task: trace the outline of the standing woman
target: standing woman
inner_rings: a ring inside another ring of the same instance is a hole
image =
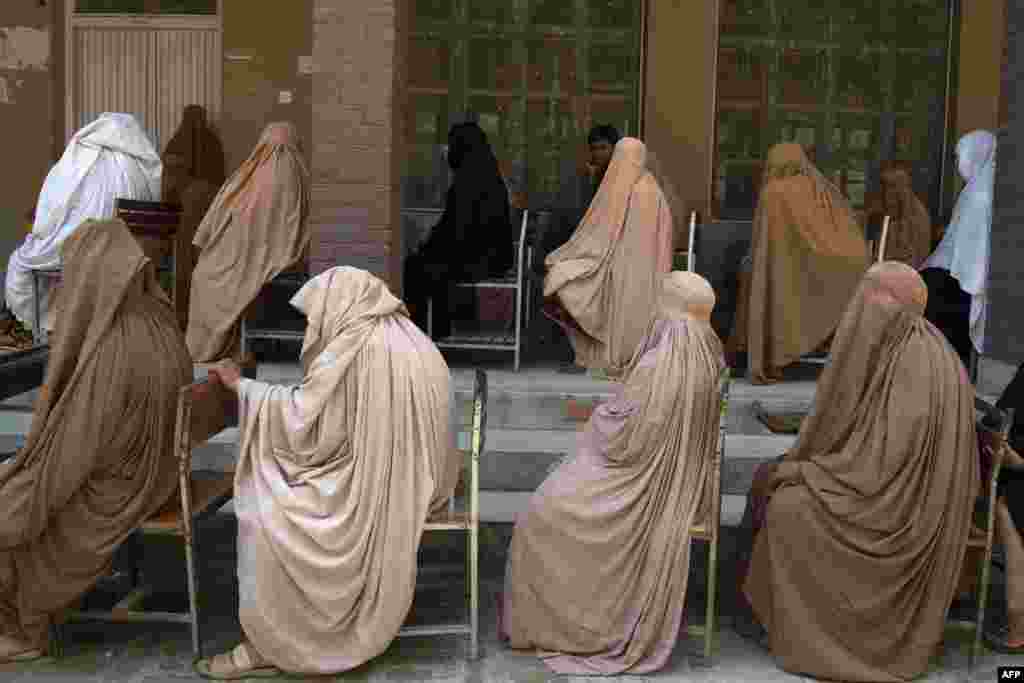
[[[929,305],[925,316],[942,331],[957,352],[965,366],[969,366],[972,347],[979,352],[983,351],[987,308],[987,284],[997,139],[994,134],[985,130],[976,130],[962,137],[956,147],[959,172],[967,184],[959,195],[951,221],[941,242],[922,267],[922,275],[929,289]]]

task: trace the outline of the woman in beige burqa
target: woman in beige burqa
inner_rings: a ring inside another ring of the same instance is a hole
[[[759,385],[782,380],[782,369],[821,347],[834,332],[842,312],[871,261],[863,231],[842,193],[810,162],[800,144],[787,143],[773,146],[769,152],[752,230],[750,279],[741,276],[738,306],[729,350],[747,352],[751,380]]]
[[[174,491],[178,474],[173,449],[178,390],[192,380],[192,366],[172,310],[155,277],[155,270],[121,220],[83,223],[62,245],[63,279],[56,302],[61,321],[55,330],[45,382],[38,398],[26,444],[11,461],[0,465],[0,662],[30,660],[43,654],[50,617],[73,602],[107,572],[116,549],[144,519],[156,512]]]
[[[302,263],[307,254],[310,237],[307,226],[309,207],[309,176],[297,132],[292,123],[268,124],[251,155],[223,186],[196,232],[193,244],[201,250],[192,278],[187,334],[187,345],[194,361],[209,362],[230,356],[237,350],[240,317],[258,295],[262,287],[280,273]]]
[[[454,491],[460,463],[452,438],[450,374],[440,352],[408,317],[404,306],[377,277],[355,268],[335,267],[308,281],[291,302],[309,318],[301,356],[304,377],[299,386],[276,386],[241,378],[232,360],[210,371],[239,393],[241,445],[235,483],[235,503],[239,526],[240,619],[245,639],[236,649],[199,663],[199,672],[209,677],[226,679],[285,671],[308,674],[339,673],[356,667],[383,652],[399,631],[411,605],[415,583],[417,550],[428,514],[443,504]]]
[[[819,380],[813,411],[804,424],[793,450],[757,473],[744,525],[754,533],[754,544],[744,589],[776,660],[785,670],[832,681],[905,681],[923,674],[942,637],[946,614],[956,591],[979,483],[979,462],[974,419],[974,393],[957,355],[939,331],[923,318],[928,289],[914,270],[903,263],[883,262],[869,270],[844,314],[833,345],[831,361]]]
[[[616,397],[598,407],[585,427],[576,456],[554,471],[532,497],[528,511],[518,519],[510,548],[500,629],[513,648],[533,648],[555,672],[571,674],[636,674],[658,670],[667,662],[681,630],[689,569],[689,530],[695,519],[704,519],[710,502],[700,496],[708,468],[712,466],[720,416],[719,383],[724,364],[722,346],[709,321],[716,297],[707,282],[693,273],[674,272],[663,278],[656,315]]]
[[[568,242],[548,256],[545,262],[548,268],[544,283],[545,312],[563,327],[573,347],[577,365],[616,377],[622,374],[642,341],[655,314],[656,299],[662,277],[671,270],[673,225],[671,208],[655,177],[646,167],[647,149],[642,141],[626,137],[617,142],[611,161],[588,211]]]

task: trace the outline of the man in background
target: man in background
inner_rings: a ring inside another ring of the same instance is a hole
[[[576,173],[564,181],[553,208],[551,220],[539,234],[539,252],[535,257],[533,264],[534,276],[538,285],[537,289],[541,291],[545,270],[544,261],[548,255],[568,241],[585,214],[602,180],[610,162],[616,144],[621,137],[617,128],[607,123],[593,126],[587,136],[589,154],[585,174]],[[554,347],[552,353],[563,363],[562,372],[581,373],[586,371],[572,362],[574,355],[568,341],[558,328],[544,316],[536,316],[537,324],[542,327],[535,335],[542,345]]]

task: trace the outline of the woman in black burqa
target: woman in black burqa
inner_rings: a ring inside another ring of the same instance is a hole
[[[455,124],[450,130],[447,160],[455,176],[447,194],[442,217],[423,244],[407,258],[404,271],[404,298],[413,319],[422,330],[427,330],[427,299],[433,299],[433,337],[439,339],[451,334],[453,320],[462,321],[476,319],[476,294],[472,288],[455,288],[458,282],[473,282],[504,275],[513,265],[512,233],[508,191],[484,131],[474,122]]]

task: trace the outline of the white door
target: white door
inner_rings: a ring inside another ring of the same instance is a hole
[[[100,15],[75,13],[68,1],[65,72],[68,76],[66,111],[68,137],[103,112],[121,112],[135,115],[162,151],[178,127],[184,107],[195,104],[205,107],[210,121],[216,124],[222,110],[222,24],[220,15]]]

